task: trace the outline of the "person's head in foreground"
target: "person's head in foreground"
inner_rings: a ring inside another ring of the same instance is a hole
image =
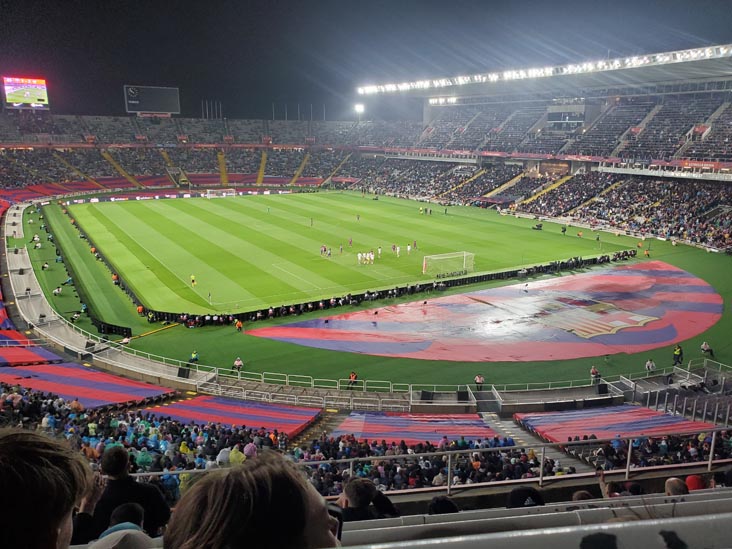
[[[307,480],[302,472],[275,452],[267,451],[252,460],[247,460],[242,465],[204,475],[180,500],[170,521],[164,537],[164,547],[168,549],[229,549],[250,548],[312,549],[341,546],[337,538],[338,520],[329,514],[325,501]]]
[[[22,547],[26,549],[64,549],[69,546],[73,528],[72,511],[91,484],[91,470],[80,453],[75,451],[64,441],[58,441],[34,432],[15,429],[0,429],[0,485],[7,496],[11,497],[3,507],[3,522],[6,526],[0,529],[0,547]]]
[[[543,497],[539,491],[532,487],[525,487],[521,486],[515,488],[508,494],[506,508],[516,508],[538,506],[544,506],[545,504]]]

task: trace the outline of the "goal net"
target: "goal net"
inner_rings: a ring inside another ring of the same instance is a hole
[[[460,276],[473,271],[475,254],[462,251],[464,252],[456,252],[441,254],[424,256],[422,274],[434,276],[438,278],[443,277]]]
[[[237,196],[236,190],[232,188],[222,189],[224,188],[210,188],[206,190],[206,198],[210,199],[213,198],[220,198],[233,196]]]

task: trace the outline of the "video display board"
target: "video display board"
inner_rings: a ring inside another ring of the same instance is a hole
[[[45,110],[49,109],[48,93],[45,79],[8,76],[2,76],[4,103],[6,108],[19,109],[38,109]]]

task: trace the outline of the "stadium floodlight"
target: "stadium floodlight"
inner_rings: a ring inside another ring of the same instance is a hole
[[[358,119],[359,123],[361,121],[361,117],[362,115],[365,111],[365,105],[362,103],[358,103],[354,105],[354,111],[356,112]]]
[[[370,85],[357,88],[357,94],[362,95],[367,95],[418,90],[438,89],[469,84],[492,83],[500,81],[510,81],[566,75],[593,73],[685,62],[704,59],[715,59],[732,57],[732,44],[721,45],[677,51],[596,61],[590,61],[560,66],[503,71],[502,73],[487,73],[468,76],[460,76],[449,78],[437,78],[397,84]]]

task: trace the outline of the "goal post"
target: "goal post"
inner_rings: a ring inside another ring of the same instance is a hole
[[[206,198],[208,199],[217,198],[221,198],[233,196],[237,196],[236,190],[232,188],[208,188],[206,191]]]
[[[433,255],[428,255],[423,258],[422,274],[427,275],[431,275],[437,277],[460,276],[474,271],[474,264],[475,254],[470,252],[462,251],[449,253]]]

